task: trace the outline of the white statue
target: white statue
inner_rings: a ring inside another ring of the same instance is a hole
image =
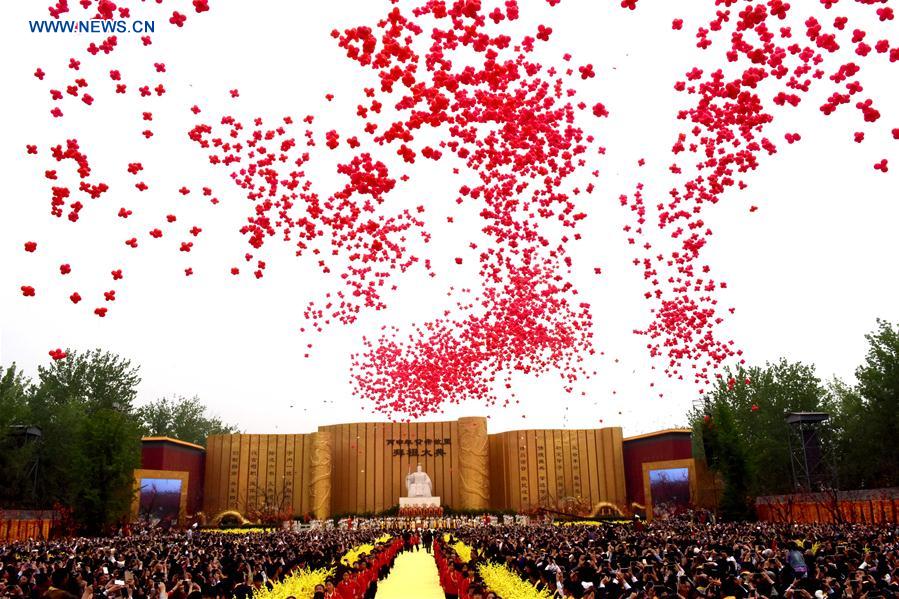
[[[408,497],[432,497],[432,483],[428,474],[422,471],[420,463],[415,472],[409,472],[406,477],[406,488]]]

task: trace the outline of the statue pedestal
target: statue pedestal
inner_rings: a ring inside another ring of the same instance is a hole
[[[410,507],[439,507],[441,504],[440,497],[399,497],[399,508]]]

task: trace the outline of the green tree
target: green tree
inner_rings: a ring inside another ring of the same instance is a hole
[[[863,400],[856,388],[838,379],[829,382],[828,391],[835,405],[835,413],[832,421],[834,436],[831,449],[838,458],[836,462],[839,489],[856,489],[870,487],[872,482],[870,475],[870,452],[875,440],[867,437],[866,431],[869,421]]]
[[[134,406],[140,381],[138,368],[122,357],[99,349],[85,353],[69,352],[66,358],[39,367],[37,380],[32,384],[14,365],[7,368],[0,367],[0,481],[0,506],[47,508],[57,503],[73,508],[75,519],[85,532],[97,533],[128,516],[133,496],[133,470],[140,466],[140,438],[142,434],[171,436],[195,443],[203,443],[209,434],[237,432],[235,428],[208,414],[198,398],[162,399],[138,410]],[[42,441],[24,443],[22,437],[12,434],[11,425],[37,426],[42,432]]]
[[[141,382],[138,374],[139,368],[131,365],[129,361],[114,354],[97,349],[83,354],[69,353],[65,359],[53,361],[49,367],[39,367],[39,384],[41,393],[45,395],[51,406],[75,403],[91,410],[106,408],[130,414],[137,395],[137,386]]]
[[[27,413],[28,407],[28,397],[31,385],[20,370],[14,364],[7,368],[0,366],[0,438],[4,438],[9,432],[9,426],[20,423]]]
[[[739,441],[745,450],[751,475],[747,483],[748,490],[753,496],[792,491],[792,475],[788,440],[789,428],[785,421],[785,414],[792,411],[832,411],[834,405],[812,366],[782,359],[775,363],[768,363],[763,367],[740,368],[726,373],[704,401],[702,406],[691,413],[691,422],[697,423],[707,414],[723,412],[726,405],[727,420],[732,420],[734,438],[721,439],[723,444]]]
[[[868,347],[864,363],[856,369],[857,386],[853,388],[838,382],[831,387],[839,407],[837,422],[839,429],[839,446],[841,482],[843,487],[869,488],[899,485],[899,445],[893,441],[899,437],[899,327],[878,318],[876,329],[867,335]]]
[[[14,364],[6,368],[0,366],[0,480],[5,481],[0,487],[0,505],[11,505],[17,503],[24,505],[28,502],[20,495],[20,489],[31,489],[33,495],[33,471],[35,448],[33,444],[28,444],[12,427],[29,425],[29,399],[33,392],[31,383]]]
[[[193,443],[203,445],[209,435],[237,433],[239,429],[223,422],[217,417],[207,414],[207,409],[198,397],[187,398],[179,396],[173,399],[163,398],[139,408],[138,413],[144,434],[148,436],[166,436]]]
[[[752,473],[752,467],[745,441],[737,427],[733,407],[725,402],[713,402],[707,399],[706,404],[707,412],[696,425],[701,432],[704,442],[712,456],[707,456],[713,469],[719,472],[724,482],[724,487],[718,506],[722,518],[726,520],[744,520],[753,516],[749,494],[749,483]]]
[[[81,476],[78,487],[79,493],[75,507],[76,518],[92,530],[100,530],[120,520],[130,512],[133,495],[134,469],[140,467],[140,429],[137,421],[132,414],[107,408],[99,408],[86,418],[80,435],[81,449]]]
[[[39,367],[38,383],[29,403],[28,420],[43,430],[43,441],[38,445],[40,469],[36,496],[31,498],[33,504],[59,502],[74,508],[76,519],[86,532],[96,533],[127,516],[133,491],[133,470],[140,465],[139,425],[132,405],[139,382],[138,369],[127,360],[108,352],[95,350],[87,353],[69,352],[67,358]]]

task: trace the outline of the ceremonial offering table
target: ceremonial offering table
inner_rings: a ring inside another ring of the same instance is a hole
[[[441,497],[399,497],[399,504],[400,508],[413,507],[439,507],[441,504]]]

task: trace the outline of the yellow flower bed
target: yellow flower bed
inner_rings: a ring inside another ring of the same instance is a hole
[[[316,585],[324,584],[325,579],[332,573],[334,569],[320,569],[314,570],[302,569],[290,574],[270,590],[264,587],[253,594],[253,599],[284,599],[292,595],[298,599],[306,599],[312,596]]]
[[[555,526],[595,526],[603,524],[628,524],[632,522],[629,520],[609,520],[597,521],[581,520],[579,521],[553,522]]]
[[[303,569],[295,572],[274,586],[272,590],[263,589],[259,592],[254,593],[253,599],[284,599],[289,596],[294,596],[298,599],[304,599],[312,596],[316,585],[323,584],[326,578],[334,573],[334,569],[323,569],[313,570]],[[348,551],[341,559],[342,564],[351,566],[355,564],[362,553],[371,553],[375,547],[371,544],[363,544]],[[377,544],[388,542],[393,536],[389,534],[384,534],[376,540]]]
[[[363,544],[348,551],[341,559],[341,563],[350,566],[354,565],[362,553],[369,554],[376,548],[371,544]],[[394,537],[389,534],[384,534],[374,542],[378,544],[385,543]]]
[[[504,566],[494,563],[487,563],[479,566],[478,570],[486,586],[492,591],[504,599],[550,599],[551,595],[546,589],[538,591],[538,589]]]
[[[458,541],[450,547],[456,552],[460,559],[464,563],[468,563],[471,559],[472,548],[464,543],[460,541]]]
[[[363,553],[368,554],[375,548],[372,544],[363,544],[348,551],[341,559],[341,563],[348,566],[353,566],[358,560]]]
[[[454,550],[463,563],[468,563],[471,559],[472,548],[461,541],[457,541],[456,543],[448,546]],[[443,538],[444,542],[448,544],[451,534],[446,533]]]
[[[252,534],[259,533],[274,532],[279,529],[271,528],[252,527],[254,528],[243,528],[221,529],[207,529],[203,532],[208,532],[222,534],[232,534],[236,535],[243,534]]]

